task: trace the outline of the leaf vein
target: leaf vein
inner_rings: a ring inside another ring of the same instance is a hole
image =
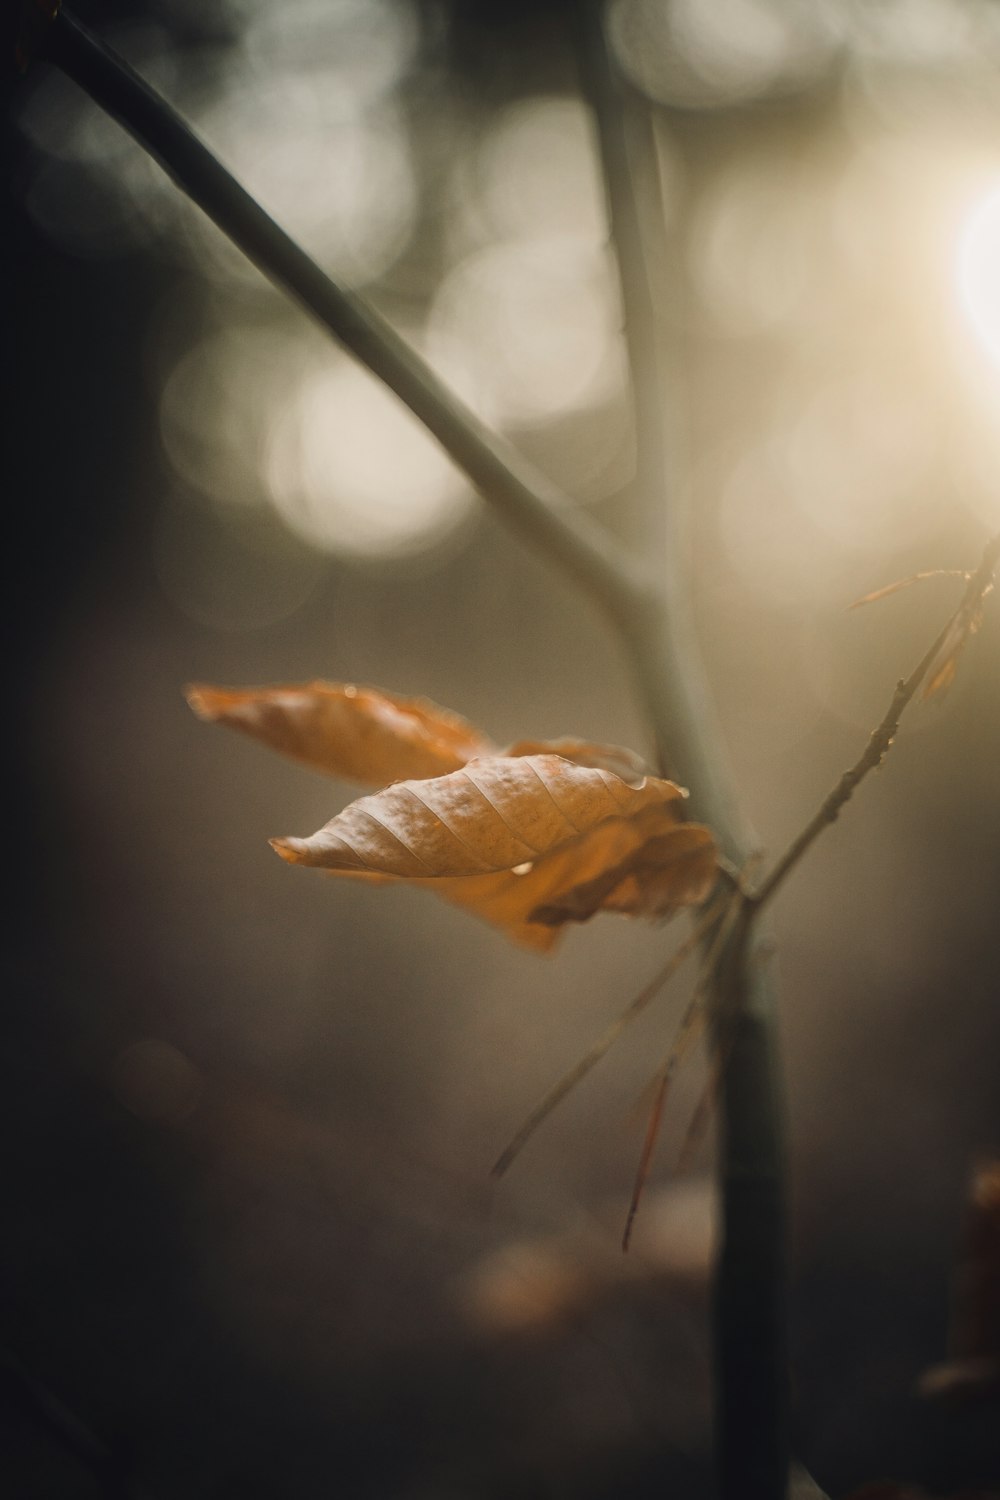
[[[525,762],[544,790],[562,820],[577,834],[585,832],[587,827],[581,828],[571,819],[557,800],[546,782],[529,758]]]
[[[522,833],[506,818],[489,793],[480,785],[467,767],[463,771],[463,775],[482,796],[489,805],[497,818],[507,829],[513,837],[536,857],[543,855],[547,850],[526,839]]]
[[[432,875],[435,873],[426,860],[402,838],[386,823],[368,808],[360,808],[356,810],[360,815],[369,819],[381,829],[405,851],[409,854]],[[377,868],[370,865],[351,843],[351,847],[359,856],[369,869],[377,873]]]
[[[458,833],[439,811],[430,804],[414,786],[407,785],[396,788],[405,791],[419,803],[480,865],[484,874],[492,871],[494,867],[484,860],[478,850]],[[464,770],[460,774],[468,776]]]

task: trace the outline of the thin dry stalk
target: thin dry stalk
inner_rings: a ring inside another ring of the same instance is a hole
[[[897,734],[901,716],[927,677],[931,688],[945,686],[953,671],[955,658],[966,640],[976,629],[983,600],[992,587],[1000,556],[1000,536],[999,532],[987,542],[979,566],[969,577],[961,602],[924,656],[906,679],[900,680],[883,719],[870,736],[864,752],[855,764],[843,773],[814,816],[792,843],[756,892],[753,901],[758,911],[770,900],[823,831],[835,822],[863,779],[881,765]]]

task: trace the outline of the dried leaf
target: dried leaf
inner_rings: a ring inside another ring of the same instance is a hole
[[[709,894],[717,874],[716,848],[713,836],[703,825],[679,822],[667,827],[662,808],[643,811],[619,829],[602,836],[601,866],[591,878],[584,878],[578,867],[571,884],[553,890],[546,901],[540,902],[531,913],[531,920],[553,925],[586,920],[598,910],[614,911],[633,916],[667,917],[680,906],[700,902]]]
[[[958,657],[967,640],[979,630],[983,616],[983,602],[993,587],[995,573],[1000,562],[1000,532],[987,541],[978,569],[970,573],[957,570],[933,570],[912,575],[856,601],[852,608],[872,602],[922,579],[943,575],[963,577],[967,585],[961,601],[926,669],[920,668],[924,683],[920,696],[926,700],[948,689],[956,674]]]
[[[401,881],[428,889],[502,928],[509,936],[539,951],[552,947],[562,926],[605,910],[660,917],[707,896],[717,875],[715,842],[709,830],[683,820],[683,789],[648,775],[641,759],[628,749],[576,739],[518,742],[502,753],[461,717],[424,700],[412,700],[353,685],[316,682],[256,689],[224,689],[198,684],[188,690],[190,706],[203,718],[228,724],[307,764],[338,776],[389,785],[374,796],[358,800],[309,839],[272,840],[282,858],[373,884]]]
[[[848,609],[855,609],[883,599],[916,583],[937,577],[955,577],[967,580],[969,576],[963,569],[934,569],[919,572],[882,587],[852,602]]]
[[[926,700],[947,690],[953,681],[957,670],[957,660],[968,639],[979,630],[983,617],[980,595],[973,608],[960,610],[956,615],[928,669],[921,697]]]
[[[407,777],[414,779],[432,778],[453,771],[474,757],[492,754],[495,746],[463,718],[424,699],[408,699],[355,685],[317,681],[306,684],[230,690],[196,683],[186,690],[189,704],[201,718],[227,724],[316,769],[346,779],[377,785]]]
[[[651,770],[639,755],[624,747],[596,743],[567,737],[553,740],[521,740],[504,749],[503,754],[514,757],[548,754],[555,754],[580,765],[609,770],[629,784],[638,784]]]
[[[610,771],[576,764],[558,755],[481,757],[462,769],[431,780],[401,782],[355,802],[310,838],[272,840],[282,858],[353,878],[401,880],[428,888],[499,926],[517,940],[542,951],[552,946],[557,928],[570,921],[583,921],[602,908],[637,915],[665,915],[682,905],[701,902],[715,881],[715,843],[708,829],[681,821],[684,792],[672,783],[650,777],[632,785]]]
[[[584,922],[599,911],[616,911],[630,916],[667,917],[681,906],[698,903],[709,894],[717,876],[716,845],[708,829],[696,824],[671,824],[672,811],[648,809],[634,818],[612,818],[533,863],[530,869],[462,880],[417,882],[503,930],[516,941],[543,952],[553,947],[561,928],[570,922]],[[656,847],[660,863],[652,870],[648,850]],[[648,872],[648,888],[633,872]]]

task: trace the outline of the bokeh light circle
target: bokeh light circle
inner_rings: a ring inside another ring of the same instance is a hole
[[[270,419],[265,445],[265,471],[271,502],[292,531],[319,549],[359,558],[395,557],[424,552],[442,542],[470,512],[472,490],[418,420],[379,381],[346,359],[336,357],[303,367]]]

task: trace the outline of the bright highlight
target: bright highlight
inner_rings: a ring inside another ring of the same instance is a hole
[[[986,351],[995,365],[1000,369],[1000,187],[997,187],[975,207],[967,222],[961,237],[958,256],[958,280],[961,303]]]

